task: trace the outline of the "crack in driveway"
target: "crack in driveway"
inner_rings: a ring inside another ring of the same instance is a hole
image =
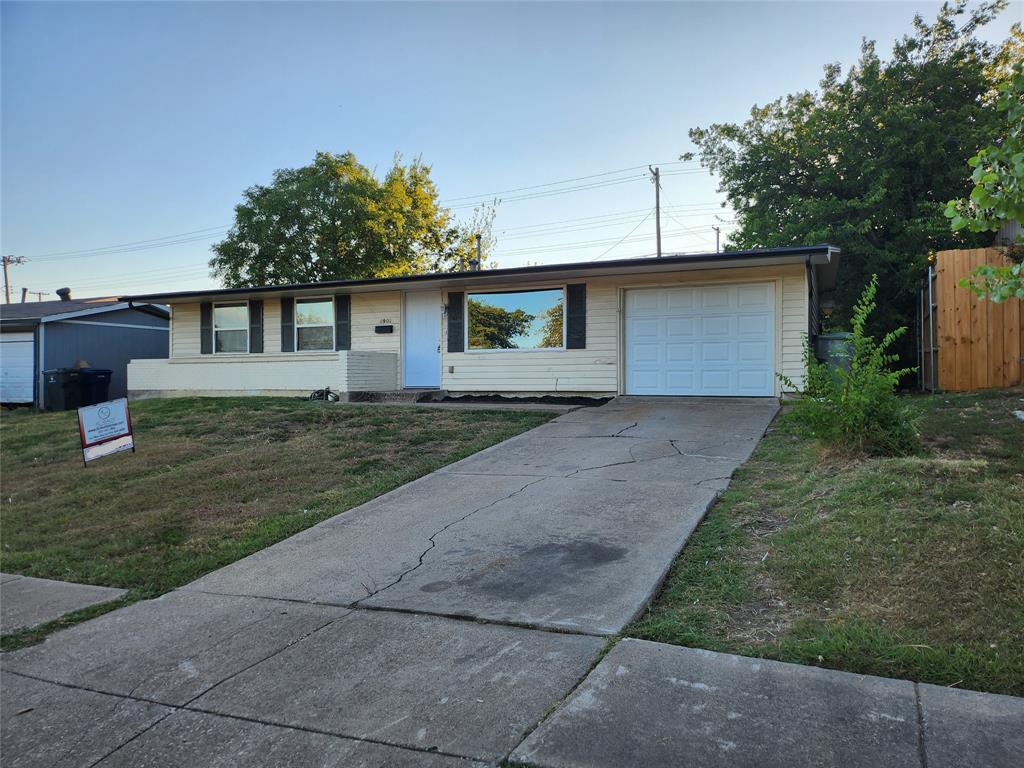
[[[416,564],[400,573],[398,577],[384,586],[351,603],[351,607],[357,607],[363,602],[376,596],[398,584],[408,575],[422,566],[428,553],[436,547],[436,538],[450,528],[464,521],[473,515],[511,498],[522,492],[527,488],[544,480],[546,476],[526,483],[516,490],[504,496],[474,510],[446,524],[428,537],[429,545],[421,553]]]

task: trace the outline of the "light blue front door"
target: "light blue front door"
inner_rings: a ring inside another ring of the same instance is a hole
[[[406,388],[439,388],[441,376],[441,357],[440,352],[442,313],[442,301],[440,291],[405,292],[402,357],[403,361],[403,383]]]

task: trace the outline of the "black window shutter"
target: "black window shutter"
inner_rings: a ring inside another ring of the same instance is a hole
[[[464,352],[465,322],[464,314],[465,304],[465,296],[463,292],[449,292],[448,297],[447,349],[449,353],[458,352]]]
[[[566,349],[586,349],[586,283],[580,284],[571,284],[567,286],[566,305]]]
[[[201,354],[211,354],[213,351],[213,307],[211,302],[202,302],[200,305],[200,350]]]
[[[264,339],[263,300],[250,300],[248,309],[249,317],[249,353],[262,353],[264,350]]]
[[[280,299],[281,309],[281,352],[290,352],[294,351],[294,299],[290,297]]]
[[[335,350],[351,350],[351,295],[345,295],[335,295],[334,300],[335,322]]]

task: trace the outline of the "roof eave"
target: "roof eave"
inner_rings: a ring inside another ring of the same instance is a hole
[[[669,255],[661,258],[623,259],[601,263],[579,262],[499,269],[475,272],[437,273],[402,277],[331,281],[275,286],[261,286],[125,296],[120,299],[130,304],[145,302],[166,304],[231,297],[242,299],[250,296],[285,295],[323,291],[340,291],[359,292],[398,289],[411,286],[436,287],[536,280],[549,280],[561,277],[582,276],[720,268],[738,268],[759,264],[801,262],[809,259],[814,263],[828,264],[840,251],[832,245],[822,244],[787,248],[771,248],[719,253]]]

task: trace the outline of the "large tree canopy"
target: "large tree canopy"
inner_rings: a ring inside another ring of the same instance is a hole
[[[968,14],[965,1],[943,7],[933,25],[916,16],[913,33],[896,42],[890,59],[882,60],[872,42],[864,41],[860,61],[844,75],[838,63],[826,66],[819,91],[793,94],[753,110],[744,124],[717,124],[689,131],[703,164],[720,176],[720,188],[736,212],[738,227],[730,235],[730,247],[781,246],[830,242],[844,250],[836,295],[836,320],[844,323],[872,273],[880,275],[875,330],[912,323],[917,290],[930,250],[981,245],[978,234],[951,231],[943,212],[947,201],[969,193],[962,162],[996,135],[999,119],[992,103],[992,73],[1000,69],[997,51],[974,36],[977,29],[1005,6],[1002,2],[983,4]]]
[[[417,159],[404,166],[399,157],[381,180],[349,153],[337,155],[320,151],[309,166],[275,171],[271,185],[255,185],[244,192],[244,201],[235,208],[235,222],[223,241],[214,245],[210,268],[225,286],[265,285],[389,276],[465,268],[476,253],[476,233],[484,234],[484,246],[490,245],[491,212],[483,211],[470,226],[459,226],[449,210],[440,205],[429,167]]]

